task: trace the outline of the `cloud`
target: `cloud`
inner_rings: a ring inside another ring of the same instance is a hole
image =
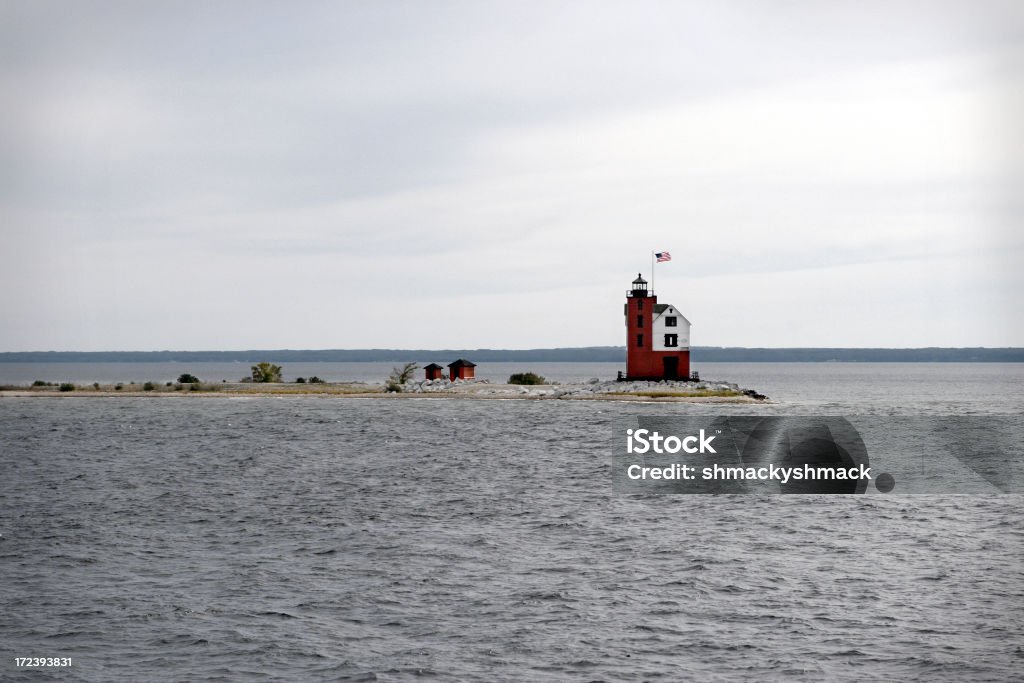
[[[227,4],[55,7],[37,3],[8,5],[0,33],[0,218],[11,263],[0,276],[0,286],[25,293],[0,302],[0,314],[22,322],[0,332],[0,348],[209,348],[215,346],[554,346],[621,343],[618,301],[637,269],[648,270],[650,249],[671,249],[677,260],[658,270],[659,289],[693,314],[696,343],[811,345],[853,343],[904,345],[931,336],[979,344],[1024,344],[1019,324],[989,324],[1018,281],[1006,254],[1019,253],[1024,99],[1023,13],[1018,3],[845,4],[795,3],[767,8],[757,3],[650,3],[634,6],[566,3],[527,7],[474,3],[305,6],[302,11]],[[826,331],[777,324],[795,299],[822,311],[841,301],[865,314]],[[971,311],[955,335],[927,304],[908,305],[893,293],[941,290],[951,310]],[[266,302],[276,315],[253,320],[253,299]],[[571,301],[575,324],[563,323],[564,301]],[[958,263],[957,287],[950,290],[949,263]],[[979,296],[996,307],[970,306]],[[408,324],[391,320],[397,306]]]

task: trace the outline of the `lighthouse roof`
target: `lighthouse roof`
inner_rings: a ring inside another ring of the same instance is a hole
[[[669,304],[656,304],[654,307],[654,322],[657,323],[666,313],[673,316],[676,316],[682,320],[688,327],[691,323],[677,308]]]
[[[647,284],[647,281],[643,279],[641,274],[638,274],[638,278],[634,280],[632,284],[636,285],[639,284]]]

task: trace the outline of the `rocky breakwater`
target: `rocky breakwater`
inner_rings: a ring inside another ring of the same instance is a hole
[[[485,379],[455,380],[444,378],[436,380],[411,381],[404,384],[400,395],[460,396],[468,398],[594,400],[675,401],[698,402],[759,402],[767,400],[766,396],[752,389],[744,389],[733,383],[721,381],[623,381],[592,379],[582,383],[553,383],[542,385],[528,385],[496,384]]]

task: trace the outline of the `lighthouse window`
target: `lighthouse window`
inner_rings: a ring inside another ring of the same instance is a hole
[[[637,326],[639,327],[643,327],[643,316],[638,314],[637,319]]]
[[[638,302],[638,310],[643,310],[643,304],[644,302],[642,298],[639,298],[637,304]]]
[[[665,334],[664,347],[678,347],[678,334]]]
[[[677,318],[674,316],[667,316],[665,319],[665,327],[677,327]]]
[[[642,347],[644,343],[644,339],[643,334],[638,334],[637,337],[637,345],[638,347]]]

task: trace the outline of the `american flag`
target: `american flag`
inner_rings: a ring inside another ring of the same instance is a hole
[[[656,262],[664,262],[671,261],[671,254],[666,251],[662,252],[655,252]]]

